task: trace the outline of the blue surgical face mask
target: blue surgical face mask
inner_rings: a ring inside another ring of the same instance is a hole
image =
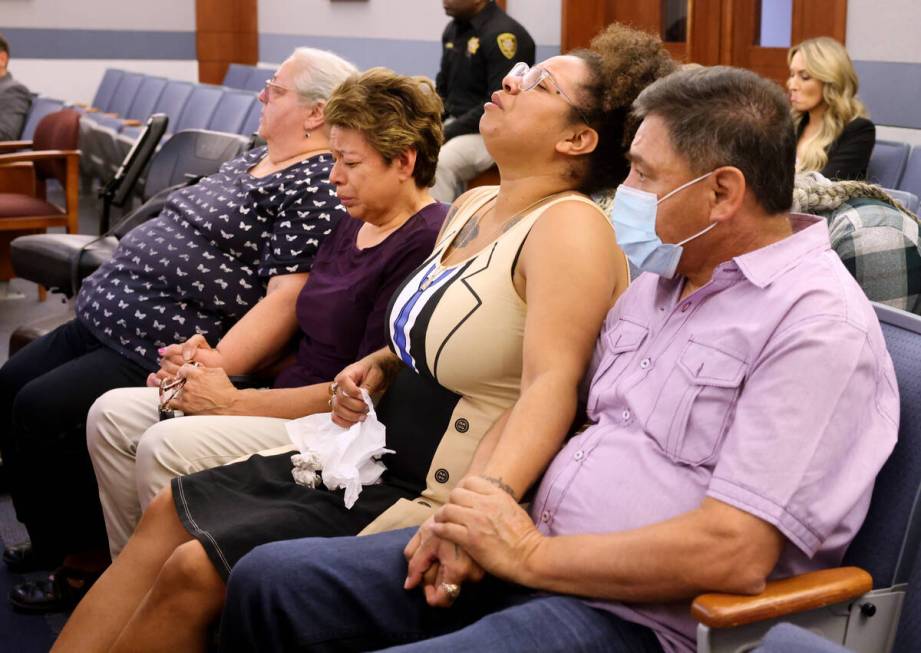
[[[658,204],[686,188],[710,176],[712,171],[694,179],[671,191],[660,199],[653,193],[626,186],[622,184],[617,188],[611,213],[611,219],[614,226],[618,243],[632,264],[643,271],[651,272],[670,279],[674,277],[683,249],[683,245],[700,236],[716,226],[715,222],[693,235],[675,244],[663,243],[656,232],[656,217]]]

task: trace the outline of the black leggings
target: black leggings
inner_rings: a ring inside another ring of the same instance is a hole
[[[114,388],[143,385],[149,371],[105,345],[77,320],[72,320],[21,349],[0,368],[0,449],[17,517],[27,527],[33,546],[38,552],[51,558],[95,548],[105,548],[107,542],[95,478],[86,447],[85,423],[88,409],[100,395]]]

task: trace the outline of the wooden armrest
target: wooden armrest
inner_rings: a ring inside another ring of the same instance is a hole
[[[0,166],[0,193],[12,193],[32,196],[36,196],[36,182],[34,168],[32,162],[22,162],[18,163]]]
[[[56,159],[80,156],[80,150],[45,150],[41,151],[35,151],[16,153],[0,154],[0,165],[25,161],[35,161]]]
[[[33,145],[33,141],[29,140],[12,140],[8,141],[0,141],[0,152],[9,151],[13,151],[25,149],[31,149]]]
[[[842,567],[818,571],[780,580],[768,582],[765,591],[755,596],[724,594],[704,594],[697,597],[692,604],[691,613],[697,621],[712,628],[729,628],[823,607],[858,597],[872,589],[872,578],[869,573],[857,567]]]
[[[121,121],[122,125],[126,126],[130,126],[134,127],[139,126],[142,124],[140,120],[134,119],[122,119]]]
[[[100,109],[95,107],[88,107],[87,109],[86,107],[86,112],[91,113],[95,113],[100,112]]]
[[[117,113],[113,112],[104,112],[100,115],[102,115],[113,118],[118,118],[119,116]]]

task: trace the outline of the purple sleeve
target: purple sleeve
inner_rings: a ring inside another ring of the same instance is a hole
[[[833,534],[845,532],[853,537],[865,516],[875,478],[895,444],[900,406],[889,356],[872,350],[865,331],[842,319],[819,318],[798,323],[773,336],[744,383],[738,403],[707,492],[708,496],[750,513],[771,524],[808,556],[813,556]]]

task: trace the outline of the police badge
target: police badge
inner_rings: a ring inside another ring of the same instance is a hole
[[[497,43],[501,52],[506,58],[511,60],[515,55],[517,51],[517,37],[512,33],[507,32],[497,35]]]
[[[475,55],[479,48],[480,42],[479,38],[474,36],[469,39],[467,43],[467,50],[470,55]]]

